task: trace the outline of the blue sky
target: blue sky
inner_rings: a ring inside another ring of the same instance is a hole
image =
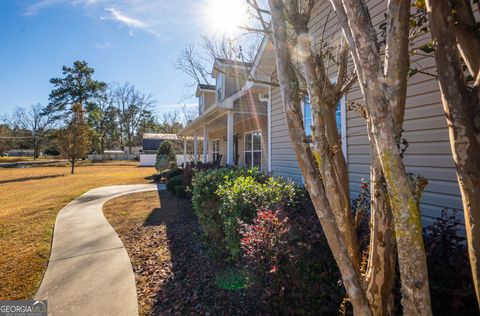
[[[189,78],[172,68],[172,64],[186,44],[199,40],[202,33],[208,32],[208,18],[202,10],[210,0],[14,0],[0,0],[0,114],[9,112],[17,106],[26,106],[39,102],[45,105],[48,103],[48,95],[52,88],[48,79],[61,76],[61,66],[70,65],[76,60],[86,60],[96,71],[94,78],[108,82],[130,82],[143,92],[151,93],[158,102],[158,113],[171,111],[183,104],[197,102],[192,98],[185,100],[185,96],[195,92],[185,86],[189,82]]]

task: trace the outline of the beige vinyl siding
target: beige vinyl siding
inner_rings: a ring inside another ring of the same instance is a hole
[[[272,87],[271,122],[271,145],[272,155],[271,159],[272,167],[272,173],[277,176],[285,177],[289,178],[298,183],[303,183],[303,179],[299,169],[295,154],[294,154],[288,131],[285,117],[285,113],[281,96],[280,89],[276,87]]]
[[[224,97],[225,99],[239,91],[246,84],[245,75],[241,75],[241,71],[229,70],[227,72],[224,77],[225,82],[224,84],[225,89],[225,93]]]
[[[259,93],[253,93],[250,91],[245,95],[238,99],[234,101],[234,109],[236,112],[251,113],[257,113],[262,119],[267,117],[267,102],[261,102],[259,98]]]
[[[215,93],[214,91],[212,92],[204,92],[205,107],[204,110],[205,110],[215,103]]]

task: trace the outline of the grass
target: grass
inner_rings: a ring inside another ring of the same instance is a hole
[[[130,230],[135,226],[144,223],[155,209],[159,209],[161,205],[157,191],[147,192],[135,193],[115,198],[107,202],[103,207],[104,214],[109,222],[115,229],[118,234],[122,235]]]
[[[136,162],[111,162],[98,164],[86,162],[77,167],[75,176],[70,174],[68,165],[59,165],[52,167],[8,168],[0,168],[0,300],[12,299],[24,299],[33,297],[41,281],[48,262],[55,218],[61,208],[77,197],[91,189],[109,185],[145,183],[151,182],[145,178],[154,174],[154,168],[138,168]]]

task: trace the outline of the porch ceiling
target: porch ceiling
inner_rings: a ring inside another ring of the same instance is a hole
[[[227,127],[227,112],[232,110],[235,114],[235,124],[238,122],[267,115],[266,102],[260,102],[258,95],[261,93],[265,94],[269,90],[264,87],[255,85],[241,90],[221,102],[210,106],[205,112],[185,127],[178,135],[184,137],[189,136],[193,136],[196,129],[199,135],[202,134],[202,128],[206,125],[210,132]]]
[[[196,129],[198,132],[198,136],[203,135],[203,127],[206,126],[209,132],[213,132],[227,128],[227,109],[222,109],[222,111],[218,111],[216,116],[212,115],[208,117],[202,115],[197,122],[197,120],[191,123],[179,133],[179,136],[186,137],[193,136]],[[234,114],[234,126],[241,124],[246,121],[260,117],[266,116],[266,114],[260,113],[255,113],[245,112],[240,110],[233,110]]]
[[[177,134],[182,137],[189,136],[193,136],[196,129],[201,135],[201,129],[206,125],[216,120],[220,117],[223,117],[228,110],[215,104],[207,109],[204,113],[191,122],[182,130]]]

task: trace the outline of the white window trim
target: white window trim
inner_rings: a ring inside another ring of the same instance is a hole
[[[267,133],[268,137],[268,172],[271,173],[272,171],[272,144],[271,140],[272,134],[272,87],[273,86],[269,85],[269,97],[267,107],[267,111],[268,129]],[[270,75],[270,82],[272,78]]]
[[[215,154],[221,155],[220,144],[221,143],[219,138],[216,139],[212,139],[211,142],[212,140],[212,163],[215,159]],[[217,150],[219,151],[215,151],[215,142],[218,141],[218,146]]]
[[[244,133],[244,158],[245,161],[245,154],[248,152],[251,153],[252,157],[252,165],[250,166],[246,166],[246,160],[245,162],[244,160],[244,164],[247,168],[253,169],[253,153],[256,152],[260,152],[260,171],[263,171],[263,132],[260,128],[256,130],[248,131]],[[259,150],[254,150],[253,143],[253,133],[258,133],[256,132],[260,133],[261,138],[260,145],[261,149]],[[248,151],[247,151],[246,146],[246,135],[248,134],[252,134],[252,149]]]
[[[203,93],[202,92],[199,98],[199,115],[202,115],[200,114],[204,113],[205,109],[205,94]]]
[[[341,132],[342,150],[344,154],[346,164],[347,162],[348,164],[348,157],[347,148],[348,150],[347,141],[347,121],[346,100],[346,96],[344,96],[340,99],[340,103],[341,123]]]
[[[225,73],[221,72],[220,71],[217,75],[216,82],[216,101],[218,102],[222,102],[225,98],[226,93],[225,90],[225,84],[226,78]],[[217,84],[218,79],[221,75],[221,93],[220,97],[218,92],[219,88]]]

